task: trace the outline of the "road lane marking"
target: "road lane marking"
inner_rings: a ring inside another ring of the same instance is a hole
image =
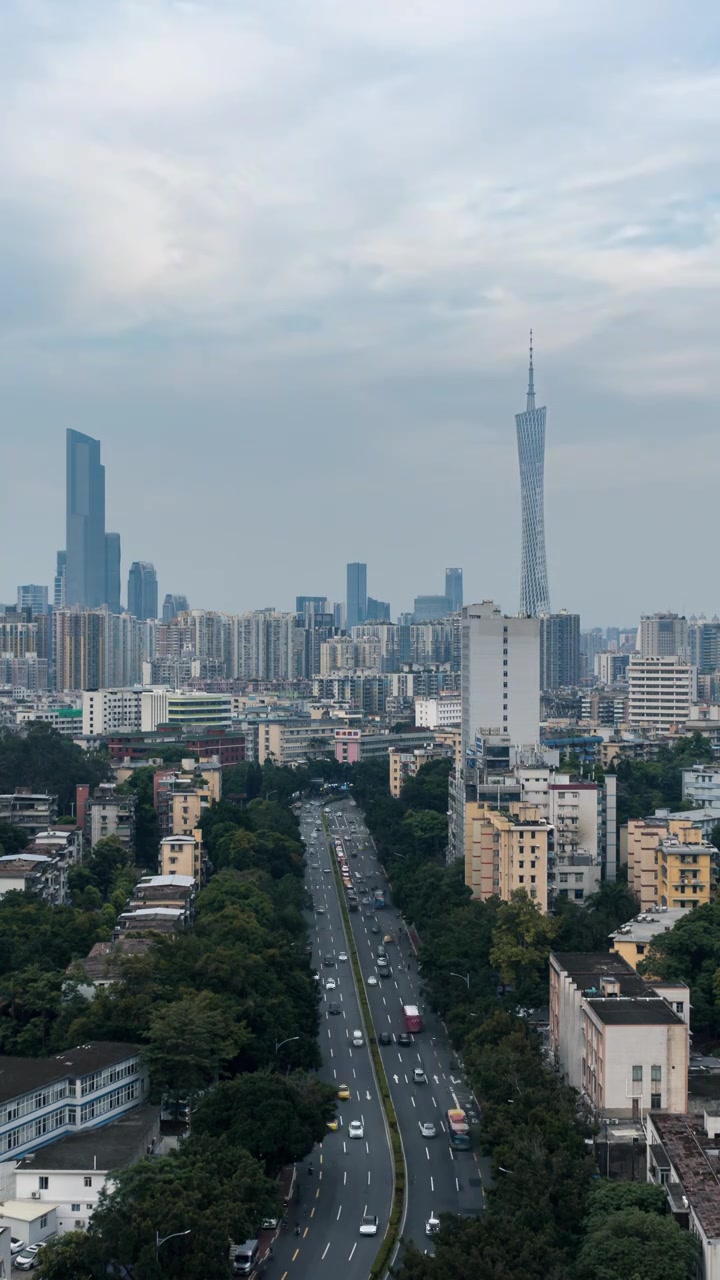
[[[322,1259],[324,1259],[330,1247],[330,1243],[328,1242],[322,1255]]]
[[[297,1248],[291,1260],[293,1262],[295,1261],[299,1253],[299,1248]]]
[[[313,1206],[311,1210],[310,1216],[311,1218],[314,1217],[315,1211],[315,1206]]]
[[[357,1246],[357,1242],[355,1242],[352,1249],[348,1259],[349,1263],[351,1261]],[[285,1277],[283,1277],[282,1280],[285,1280]]]
[[[338,1209],[337,1217],[336,1220],[339,1220],[342,1210],[342,1205],[340,1205]]]
[[[309,1227],[305,1227],[305,1229],[303,1233],[303,1237],[304,1239],[307,1235],[309,1231]]]
[[[429,1162],[430,1159],[429,1148],[426,1145],[426,1155]]]
[[[434,1184],[432,1176],[430,1178],[431,1191],[434,1192]]]

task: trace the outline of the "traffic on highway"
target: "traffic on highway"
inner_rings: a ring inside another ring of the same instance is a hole
[[[483,1206],[483,1179],[489,1176],[488,1164],[472,1147],[477,1118],[473,1099],[438,1018],[422,1004],[414,950],[405,925],[390,902],[386,879],[359,810],[350,798],[327,806],[316,800],[303,802],[299,816],[306,853],[306,885],[312,900],[310,935],[321,1013],[320,1045],[323,1058],[321,1077],[336,1086],[337,1118],[321,1147],[297,1170],[296,1189],[266,1261],[280,1280],[303,1280],[325,1274],[329,1279],[341,1273],[344,1280],[365,1280],[387,1226],[392,1199],[393,1173],[389,1136],[361,1013],[339,894],[345,893],[355,947],[398,1122],[407,1166],[407,1204],[402,1236],[429,1252],[441,1213],[478,1214]]]

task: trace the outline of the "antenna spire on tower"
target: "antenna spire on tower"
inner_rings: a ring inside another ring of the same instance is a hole
[[[535,409],[534,369],[533,368],[533,338],[532,329],[530,329],[529,356],[529,377],[527,397],[527,410]]]

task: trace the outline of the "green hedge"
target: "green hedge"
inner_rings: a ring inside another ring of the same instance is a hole
[[[338,893],[366,1034],[380,1090],[380,1094],[389,1127],[394,1171],[394,1187],[392,1205],[387,1230],[369,1273],[369,1280],[379,1280],[386,1273],[399,1240],[404,1208],[407,1175],[404,1155],[396,1115],[375,1034],[373,1022],[352,928],[343,885],[339,873],[334,845],[331,850],[331,863]],[[323,814],[323,825],[328,841],[329,837],[327,818]]]

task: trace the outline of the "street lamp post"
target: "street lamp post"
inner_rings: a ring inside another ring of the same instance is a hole
[[[449,971],[450,976],[454,976],[465,982],[469,993],[470,987],[470,976],[468,972],[467,976],[453,971]]]
[[[275,1055],[278,1052],[279,1048],[288,1043],[299,1040],[301,1038],[297,1035],[295,1036],[289,1037],[275,1044]]]
[[[161,1238],[158,1231],[156,1230],[156,1256],[159,1260],[159,1252],[160,1246],[170,1239],[182,1237],[191,1234],[191,1229],[184,1230],[186,1231],[172,1233]]]

